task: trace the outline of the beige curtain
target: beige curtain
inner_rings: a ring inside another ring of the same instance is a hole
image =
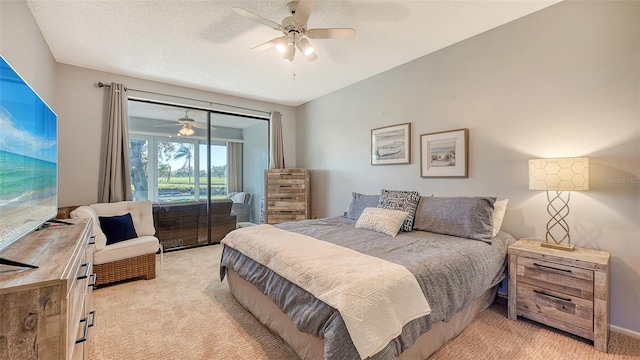
[[[127,97],[124,85],[118,84],[112,82],[110,88],[110,98],[108,118],[108,123],[106,147],[106,156],[104,164],[104,176],[102,180],[100,196],[99,202],[115,202],[127,200],[132,200],[132,196],[131,183],[129,171],[129,159],[128,150],[129,146]]]
[[[274,111],[270,113],[271,115],[269,123],[270,125],[270,138],[269,145],[270,143],[269,156],[269,168],[272,169],[285,168],[284,156],[283,147],[282,124],[281,119],[281,113]]]
[[[238,192],[243,191],[243,185],[242,180],[243,176],[242,167],[243,150],[242,143],[229,142],[227,146],[227,154],[228,176],[228,181],[227,185],[228,189],[228,192]]]

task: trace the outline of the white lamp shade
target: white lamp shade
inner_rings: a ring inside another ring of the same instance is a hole
[[[535,159],[529,160],[529,189],[534,190],[553,190],[560,191],[589,190],[589,158],[552,158],[550,159]]]

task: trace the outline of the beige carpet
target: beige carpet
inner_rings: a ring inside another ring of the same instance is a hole
[[[216,245],[165,254],[163,268],[158,267],[157,279],[135,281],[102,288],[94,291],[94,307],[98,313],[91,343],[90,359],[295,359],[275,336],[268,331],[230,295],[226,282],[220,283],[218,266],[222,246]],[[510,321],[506,318],[506,304],[497,302],[482,313],[467,329],[432,356],[431,360],[486,359],[640,359],[640,340],[615,333],[611,334],[608,355],[593,349],[590,342],[526,320]]]

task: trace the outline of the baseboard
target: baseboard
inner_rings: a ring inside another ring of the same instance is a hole
[[[609,326],[610,330],[610,331],[619,333],[630,336],[634,338],[640,339],[640,332],[633,331],[628,329],[612,325]]]

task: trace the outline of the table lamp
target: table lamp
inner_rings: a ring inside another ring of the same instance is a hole
[[[546,226],[545,242],[540,246],[569,251],[573,251],[575,246],[571,244],[568,224],[565,219],[569,213],[569,207],[570,191],[583,190],[589,190],[589,158],[552,158],[548,159],[535,159],[529,160],[529,190],[546,190],[548,203],[547,208],[550,218]]]

